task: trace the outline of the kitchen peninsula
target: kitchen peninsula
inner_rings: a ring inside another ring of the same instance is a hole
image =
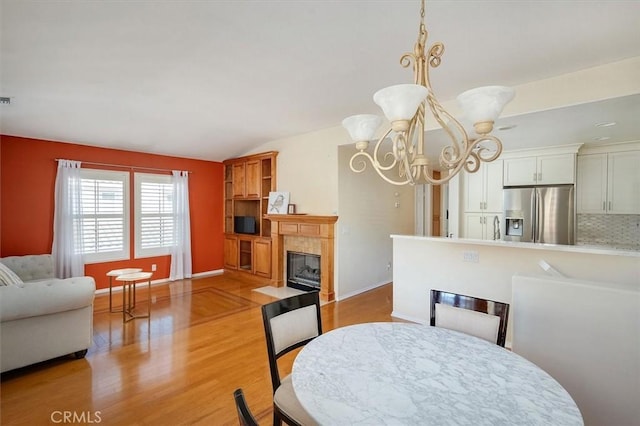
[[[551,245],[546,244],[398,235],[392,235],[393,241],[393,309],[392,316],[416,322],[429,323],[429,296],[431,288],[511,303],[512,294],[512,277],[517,274],[547,275],[554,270],[568,278],[605,283],[616,283],[640,286],[640,252],[636,251],[607,249],[583,246]],[[553,268],[546,273],[540,265],[542,260]],[[511,339],[511,320],[506,341]]]

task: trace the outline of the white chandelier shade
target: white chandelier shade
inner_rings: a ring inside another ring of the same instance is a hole
[[[371,114],[359,114],[361,115],[356,115],[345,118],[342,122],[343,127],[345,127],[354,141],[359,142],[369,141],[374,139],[377,130],[382,123],[381,117]]]
[[[508,102],[514,98],[515,90],[502,86],[487,86],[469,90],[456,97],[467,119],[474,124],[474,134],[472,138],[462,124],[443,108],[433,92],[429,77],[429,70],[440,66],[445,47],[439,41],[426,48],[427,32],[424,22],[424,6],[425,0],[421,0],[420,23],[417,41],[412,52],[402,54],[400,62],[404,68],[412,66],[414,73],[414,84],[401,84],[384,88],[374,94],[374,101],[382,110],[390,125],[388,129],[382,131],[372,150],[368,150],[370,141],[374,141],[382,120],[374,115],[366,114],[351,116],[342,121],[356,145],[356,152],[350,159],[350,169],[357,173],[363,172],[369,164],[387,182],[396,185],[423,183],[437,185],[447,182],[463,169],[470,174],[478,171],[481,163],[495,161],[502,152],[502,142],[491,134],[495,122]],[[433,178],[433,169],[426,154],[425,139],[425,122],[428,109],[452,142],[440,151],[439,162],[442,178]]]
[[[463,110],[465,115],[472,123],[495,122],[503,110],[507,103],[513,99],[515,95],[515,91],[509,87],[501,86],[486,86],[465,91],[457,97],[458,103]]]
[[[391,122],[397,121],[410,120],[414,117],[419,106],[426,98],[428,94],[428,89],[423,86],[415,84],[400,84],[381,89],[373,95],[373,100],[383,111],[387,119]]]

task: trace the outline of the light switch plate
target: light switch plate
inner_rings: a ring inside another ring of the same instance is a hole
[[[464,251],[463,254],[463,261],[468,262],[478,263],[479,261],[479,253],[476,251]]]

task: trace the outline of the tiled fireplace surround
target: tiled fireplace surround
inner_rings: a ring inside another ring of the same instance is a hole
[[[320,256],[321,282],[320,298],[324,301],[331,301],[335,298],[333,285],[334,273],[334,225],[338,217],[334,216],[290,215],[267,215],[271,221],[272,253],[272,270],[274,274],[274,283],[278,288],[286,285],[286,251],[293,251],[312,254]]]

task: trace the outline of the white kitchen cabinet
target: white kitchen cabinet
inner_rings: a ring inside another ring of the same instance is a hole
[[[478,239],[494,239],[493,222],[495,216],[499,216],[500,224],[503,210],[503,189],[502,185],[503,163],[502,159],[489,163],[483,163],[477,173],[463,173],[463,200],[462,205],[465,213],[462,218],[463,224],[462,237]]]
[[[592,154],[578,156],[577,183],[576,187],[577,199],[577,213],[606,213],[607,191],[607,158],[608,154]]]
[[[577,208],[578,213],[618,214],[640,214],[640,151],[623,151],[617,152],[583,155],[578,157]]]
[[[575,183],[575,154],[559,154],[555,155],[542,155],[538,156],[504,159],[504,186],[519,186],[536,185],[559,184],[571,184]]]
[[[463,235],[466,238],[489,240],[501,240],[504,227],[503,224],[503,215],[500,213],[464,213],[463,218],[464,222]]]
[[[501,159],[490,163],[483,163],[480,168],[476,173],[463,173],[463,208],[465,212],[502,212],[503,208],[503,204],[502,195],[503,191],[502,184],[503,162]]]

